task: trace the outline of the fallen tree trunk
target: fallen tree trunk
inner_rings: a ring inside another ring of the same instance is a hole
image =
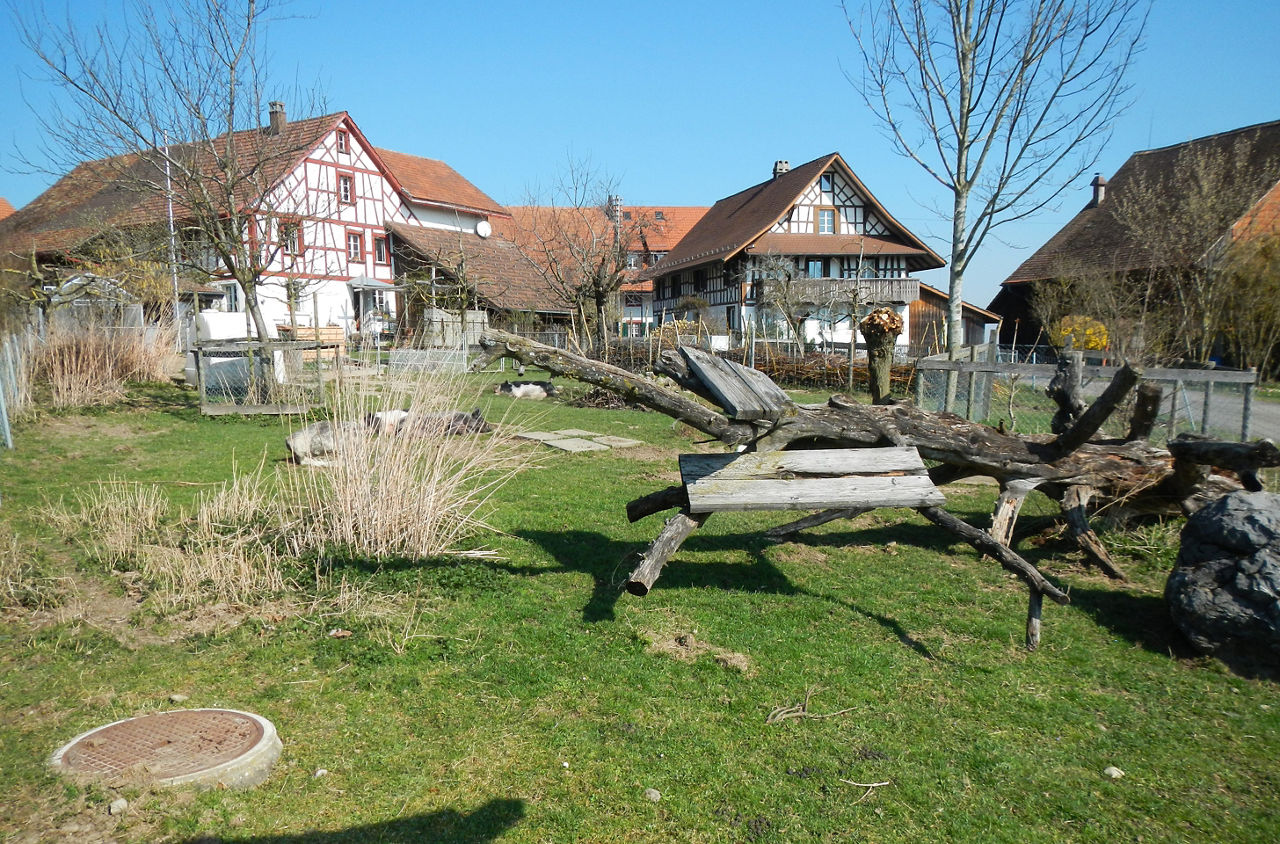
[[[1221,465],[1255,485],[1258,466],[1280,464],[1280,454],[1272,444],[1250,446],[1199,442],[1170,445],[1178,457],[1141,439],[1101,440],[1092,439],[1141,378],[1141,370],[1123,366],[1103,394],[1087,409],[1070,400],[1077,390],[1067,390],[1057,436],[1017,436],[945,413],[927,413],[906,402],[869,406],[837,394],[824,405],[797,405],[758,371],[732,368],[697,350],[665,351],[654,368],[706,402],[734,409],[730,415],[650,378],[504,332],[488,329],[481,337],[482,354],[472,366],[479,370],[501,356],[618,392],[628,400],[658,410],[739,450],[763,452],[799,448],[862,448],[908,445],[936,464],[927,473],[936,484],[978,474],[998,480],[1002,490],[989,535],[936,508],[922,514],[963,537],[1025,579],[1031,592],[1027,624],[1028,646],[1038,641],[1041,596],[1062,600],[1065,596],[1007,547],[1022,503],[1033,488],[1062,504],[1080,548],[1113,577],[1122,577],[1087,523],[1086,506],[1103,507],[1122,502],[1128,510],[1169,515],[1186,513],[1240,485],[1232,478],[1210,472],[1205,465]],[[627,506],[631,521],[665,510],[679,509],[633,573],[628,589],[641,595],[648,590],[668,559],[706,515],[690,516],[687,489],[678,485],[643,496]],[[783,536],[833,519],[854,517],[859,510],[846,507],[824,511],[770,531]],[[1144,389],[1130,433],[1150,428],[1151,389]]]
[[[902,444],[916,447],[924,458],[942,464],[930,473],[939,482],[969,475],[990,476],[1004,485],[1015,481],[1034,482],[1035,487],[1059,503],[1071,486],[1088,486],[1095,508],[1123,501],[1144,511],[1177,514],[1197,509],[1202,499],[1216,497],[1239,484],[1217,474],[1176,473],[1171,452],[1142,441],[1107,440],[1084,442],[1063,453],[1064,445],[1072,445],[1085,425],[1094,432],[1107,414],[1085,412],[1062,437],[1013,435],[946,413],[927,413],[908,403],[874,406],[860,404],[846,397],[833,396],[826,405],[789,405],[777,421],[738,421],[650,378],[491,328],[480,337],[483,353],[472,366],[478,370],[502,356],[621,393],[628,400],[658,410],[731,446],[746,446],[760,451],[809,446],[860,448]],[[715,401],[676,351],[662,353],[654,368],[710,401]],[[1094,403],[1113,410],[1142,372],[1125,366],[1115,377],[1123,386],[1108,390]],[[1208,463],[1225,457],[1203,446],[1188,447],[1188,460]],[[1246,451],[1243,458],[1228,448],[1234,472],[1238,462],[1265,458],[1266,452]]]

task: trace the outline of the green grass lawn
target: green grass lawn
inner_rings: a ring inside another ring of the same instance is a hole
[[[302,612],[251,611],[238,626],[229,607],[166,615],[128,596],[119,578],[52,533],[47,506],[97,481],[157,483],[179,504],[246,464],[285,459],[281,420],[201,418],[185,392],[153,389],[124,406],[19,425],[16,450],[0,456],[4,552],[32,560],[31,576],[65,590],[61,607],[7,611],[0,629],[0,836],[7,840],[324,842],[903,841],[1267,841],[1280,839],[1280,695],[1271,681],[1242,678],[1185,651],[1164,610],[1162,585],[1176,548],[1176,526],[1105,537],[1132,581],[1117,585],[1083,567],[1078,555],[1052,536],[1020,549],[1073,596],[1070,606],[1045,605],[1043,645],[1034,655],[1022,649],[1025,588],[995,565],[909,511],[882,510],[813,530],[791,543],[766,542],[763,529],[788,519],[784,514],[718,514],[688,540],[646,598],[621,594],[625,556],[657,535],[662,516],[627,524],[625,502],[676,481],[676,455],[703,437],[657,413],[576,409],[561,402],[515,402],[484,391],[465,405],[531,428],[578,428],[642,440],[639,448],[575,455],[539,450],[540,460],[499,492],[484,545],[497,557],[376,566],[353,560],[337,574],[398,611],[381,618],[323,594]],[[63,781],[47,772],[47,756],[79,732],[127,716],[181,706],[245,708],[273,720],[284,742],[284,756],[266,783],[253,791],[188,791]],[[985,526],[994,487],[946,487],[950,510]],[[809,693],[808,716],[768,722],[775,709],[800,705]],[[69,595],[97,583],[101,607]],[[1026,519],[1055,512],[1042,498],[1028,503]],[[106,805],[123,794],[130,808],[112,817]]]

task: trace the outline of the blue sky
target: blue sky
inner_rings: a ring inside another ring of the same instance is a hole
[[[767,178],[776,158],[801,163],[837,150],[890,211],[945,256],[950,224],[932,211],[948,205],[946,193],[884,140],[843,74],[859,62],[841,10],[834,0],[667,2],[451,2],[379,0],[342,4],[298,1],[269,32],[273,69],[279,76],[322,90],[329,111],[347,110],[374,144],[445,161],[498,201],[514,205],[560,176],[569,157],[584,159],[616,179],[628,204],[706,205]],[[1095,168],[1109,177],[1132,152],[1280,118],[1280,2],[1157,0],[1148,26],[1147,44],[1133,72],[1133,102]],[[0,193],[19,208],[50,185],[53,175],[17,173],[16,148],[31,152],[35,122],[27,102],[40,103],[52,93],[26,77],[34,69],[7,17],[0,19]],[[966,276],[965,299],[986,306],[1003,278],[1089,199],[1088,175],[1064,195],[1059,207],[1002,232],[1002,241],[988,240]],[[101,0],[54,1],[45,5],[56,19],[66,8],[90,21],[103,14]],[[922,274],[922,281],[946,288],[945,270]]]

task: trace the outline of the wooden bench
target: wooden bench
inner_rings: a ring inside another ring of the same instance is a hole
[[[748,422],[757,429],[753,451],[736,454],[688,454],[679,456],[682,483],[629,502],[628,517],[632,522],[663,509],[679,508],[647,549],[632,556],[632,569],[625,585],[628,593],[646,595],[666,564],[685,540],[715,512],[758,510],[801,510],[817,512],[766,532],[775,538],[881,507],[913,508],[934,524],[961,538],[1023,579],[1028,584],[1027,646],[1034,651],[1040,639],[1042,595],[1064,604],[1070,598],[1001,541],[945,511],[945,498],[932,481],[915,447],[907,446],[886,429],[886,437],[899,445],[875,448],[801,449],[790,451],[771,448],[771,430],[799,410],[786,394],[765,374],[687,346],[678,349],[688,373],[679,383],[719,405],[733,422]]]
[[[946,499],[929,478],[926,467],[914,446],[856,449],[823,449],[739,454],[683,454],[678,459],[691,513],[756,510],[805,510],[940,506]]]
[[[657,509],[679,505],[681,511],[668,521],[657,539],[638,558],[625,587],[635,595],[647,594],[663,567],[688,536],[714,512],[760,510],[823,510],[821,515],[792,524],[799,528],[881,507],[905,507],[932,511],[946,501],[931,479],[915,447],[897,447],[754,452],[738,454],[686,454],[679,457],[683,486],[667,490],[628,513],[633,521]]]
[[[345,332],[341,326],[323,326],[319,328],[308,326],[294,326],[277,324],[277,332],[280,339],[304,343],[314,343],[315,347],[299,350],[299,361],[306,363],[314,362],[322,357],[322,350],[331,349],[341,349],[345,343]]]

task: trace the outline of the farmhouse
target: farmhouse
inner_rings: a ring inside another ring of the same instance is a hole
[[[883,305],[895,306],[906,320],[908,304],[919,299],[919,283],[911,273],[945,266],[943,259],[898,221],[875,198],[837,152],[793,168],[785,160],[774,163],[772,178],[717,202],[659,262],[639,276],[654,283],[654,309],[659,322],[695,317],[722,333],[740,332],[752,323],[770,289],[789,284],[792,302],[801,313],[807,338],[848,342],[854,335],[852,313]],[[906,331],[900,342],[908,345],[912,339]]]
[[[247,230],[239,233],[247,260],[260,262],[259,303],[269,324],[335,325],[354,332],[367,316],[382,322],[404,317],[408,330],[421,323],[424,308],[458,302],[499,315],[512,310],[535,310],[552,319],[567,313],[526,261],[506,243],[491,237],[494,221],[510,217],[504,208],[443,162],[373,147],[347,112],[295,121],[287,120],[283,104],[272,103],[268,125],[217,139],[229,148],[246,151],[240,169],[262,168],[257,195],[236,198],[249,211]],[[135,155],[82,163],[34,201],[0,222],[0,251],[11,273],[37,268],[42,278],[73,274],[99,244],[119,241],[123,234],[164,256],[170,219],[178,231],[179,264],[193,280],[213,285],[224,294],[223,310],[242,311],[245,290],[226,272],[207,242],[185,219],[179,196],[169,212],[158,156]],[[200,162],[203,151],[192,146],[190,160]],[[183,148],[173,147],[171,157],[183,155]]]
[[[1096,173],[1089,202],[1060,230],[1007,277],[988,308],[1002,318],[1000,342],[1031,344],[1043,329],[1032,305],[1033,293],[1041,282],[1095,278],[1116,289],[1144,278],[1158,278],[1155,296],[1166,296],[1171,278],[1209,269],[1231,243],[1280,232],[1280,120],[1217,134],[1132,155],[1109,180]],[[1159,217],[1151,226],[1139,216]]]

